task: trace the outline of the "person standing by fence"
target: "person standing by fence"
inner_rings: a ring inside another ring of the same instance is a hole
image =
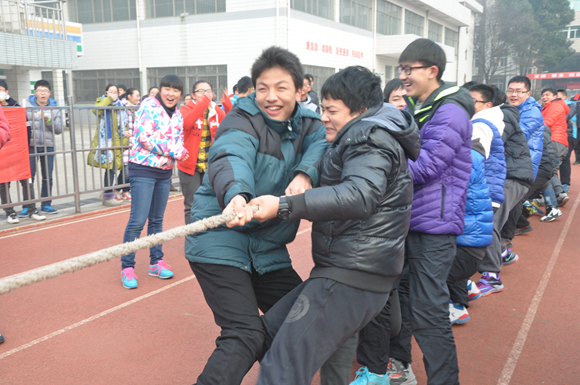
[[[177,107],[183,91],[183,81],[175,75],[166,75],[161,81],[159,93],[154,97],[145,98],[138,112],[134,128],[135,140],[130,153],[129,166],[132,200],[130,217],[123,238],[124,243],[133,241],[139,237],[146,221],[148,221],[147,235],[151,235],[162,232],[163,220],[170,189],[172,170],[176,160],[185,161],[189,155],[183,144],[183,118]],[[149,275],[163,279],[172,278],[171,266],[163,260],[162,244],[150,248],[150,260]],[[134,272],[135,260],[135,252],[122,257],[122,284],[127,289],[138,288],[137,277]]]
[[[130,147],[132,147],[134,143],[134,124],[136,119],[137,111],[136,109],[126,109],[125,112],[127,113],[128,119],[126,128],[123,133],[124,138],[128,138]],[[132,87],[127,89],[122,100],[122,105],[129,107],[135,107],[139,106],[140,100],[140,91]],[[123,151],[123,171],[119,173],[117,180],[117,185],[127,184],[129,181],[128,165],[130,149]],[[116,195],[117,199],[122,198],[120,199],[131,201],[130,187],[124,187],[120,190],[116,191]]]
[[[62,132],[62,126],[61,111],[57,109],[45,110],[38,107],[57,107],[57,102],[51,98],[51,87],[48,81],[44,80],[38,80],[34,86],[34,95],[30,95],[26,101],[27,113],[27,124],[30,128],[30,142],[29,146],[31,175],[31,182],[30,189],[31,195],[30,199],[34,199],[33,192],[33,188],[36,171],[37,160],[40,160],[40,164],[42,177],[41,198],[52,197],[52,176],[54,165],[54,135],[60,135]],[[59,212],[51,206],[52,200],[46,200],[41,203],[41,212],[44,214],[56,214]],[[38,214],[35,208],[35,204],[31,204],[20,213],[20,217],[32,217]]]
[[[123,150],[119,148],[115,149],[109,149],[113,147],[128,146],[129,140],[123,134],[128,119],[126,112],[119,110],[112,110],[94,109],[93,113],[97,114],[99,127],[96,131],[90,147],[98,150],[96,151],[90,151],[88,158],[88,164],[94,167],[105,169],[104,178],[104,186],[109,187],[113,186],[117,170],[122,170],[123,164]],[[111,84],[106,86],[104,96],[97,98],[95,106],[100,107],[121,106],[122,104],[118,97],[118,90],[115,85]],[[102,195],[103,205],[112,207],[121,205],[124,202],[122,198],[118,197],[113,189],[109,189],[104,191]]]

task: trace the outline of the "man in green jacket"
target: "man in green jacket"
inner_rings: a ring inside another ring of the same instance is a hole
[[[326,131],[317,114],[299,105],[303,80],[303,70],[298,57],[286,50],[276,47],[265,49],[253,65],[251,73],[255,92],[247,97],[239,100],[220,125],[209,154],[209,168],[200,187],[196,193],[192,211],[193,221],[234,210],[237,214],[236,218],[226,226],[188,236],[185,245],[186,256],[199,283],[221,333],[216,342],[216,347],[196,383],[200,385],[239,385],[246,373],[261,355],[265,334],[259,311],[265,312],[287,293],[303,282],[292,267],[286,244],[294,240],[300,220],[286,221],[277,218],[261,223],[253,219],[248,202],[255,197],[268,194],[277,196],[299,194],[317,185],[319,177],[315,164],[327,148]]]

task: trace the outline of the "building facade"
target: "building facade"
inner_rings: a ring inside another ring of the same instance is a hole
[[[473,28],[475,15],[483,9],[475,0],[219,0],[68,0],[69,21],[83,24],[83,56],[78,58],[78,67],[72,71],[73,94],[76,103],[91,103],[102,94],[107,83],[121,84],[138,88],[144,94],[149,87],[158,85],[164,75],[172,73],[183,77],[188,91],[194,82],[201,79],[211,81],[217,94],[223,88],[231,89],[241,77],[250,74],[251,65],[265,47],[277,45],[288,49],[299,56],[307,72],[315,77],[314,89],[318,91],[325,79],[337,71],[351,65],[362,65],[374,71],[387,81],[398,75],[396,71],[399,55],[408,44],[419,37],[429,38],[439,43],[448,57],[443,80],[461,84],[472,77]]]

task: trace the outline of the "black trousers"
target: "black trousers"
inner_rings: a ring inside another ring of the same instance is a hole
[[[265,333],[259,311],[266,312],[285,295],[303,282],[293,268],[285,268],[261,275],[255,273],[251,274],[238,268],[224,265],[189,263],[203,292],[206,301],[213,313],[216,324],[221,327],[221,332],[216,341],[216,348],[209,358],[203,371],[197,379],[197,385],[239,385],[247,372],[257,360],[262,357],[265,338]]]
[[[544,191],[551,183],[551,178],[544,176],[538,175],[536,179],[532,184],[526,195],[521,202],[520,206],[524,207],[523,204],[526,200],[530,199],[539,193]],[[523,209],[517,219],[516,223],[516,227],[521,229],[531,224],[523,214]]]
[[[447,281],[456,253],[456,235],[435,235],[410,231],[407,237],[405,246],[408,263],[408,273],[403,272],[398,290],[401,304],[402,325],[400,334],[391,340],[391,356],[404,362],[411,363],[411,336],[414,336],[423,353],[423,359],[428,379],[428,385],[459,385],[457,354],[449,317],[449,292],[447,286]]]
[[[267,351],[260,363],[260,372],[257,385],[309,385],[316,372],[333,353],[377,315],[388,299],[389,293],[377,293],[352,287],[327,278],[310,278],[281,300],[268,312],[262,317],[267,335],[266,342]]]
[[[565,157],[562,161],[560,165],[559,172],[560,180],[563,185],[570,185],[571,179],[570,180],[571,174],[571,155],[574,150],[576,145],[576,141],[570,133],[568,136],[568,151]]]
[[[451,301],[468,307],[468,298],[467,281],[471,276],[477,272],[481,261],[484,257],[486,248],[482,247],[477,248],[475,247],[457,246],[457,252],[447,280],[448,287]]]

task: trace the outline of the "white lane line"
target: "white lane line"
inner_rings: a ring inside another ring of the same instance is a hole
[[[566,236],[568,232],[577,209],[580,203],[580,193],[576,199],[574,206],[568,214],[568,218],[550,259],[543,274],[534,296],[527,312],[524,320],[500,377],[497,385],[508,385],[510,381],[522,351],[544,293],[559,255]]]
[[[307,228],[309,229],[306,229],[297,233],[296,236],[298,236],[304,233],[308,232],[312,230],[312,228]]]
[[[6,352],[0,355],[0,360],[51,338],[59,335],[95,320],[104,316],[133,304],[142,300],[150,297],[181,284],[191,280],[196,277],[193,275],[186,278],[137,298],[102,312],[86,319],[49,334],[16,348]]]

